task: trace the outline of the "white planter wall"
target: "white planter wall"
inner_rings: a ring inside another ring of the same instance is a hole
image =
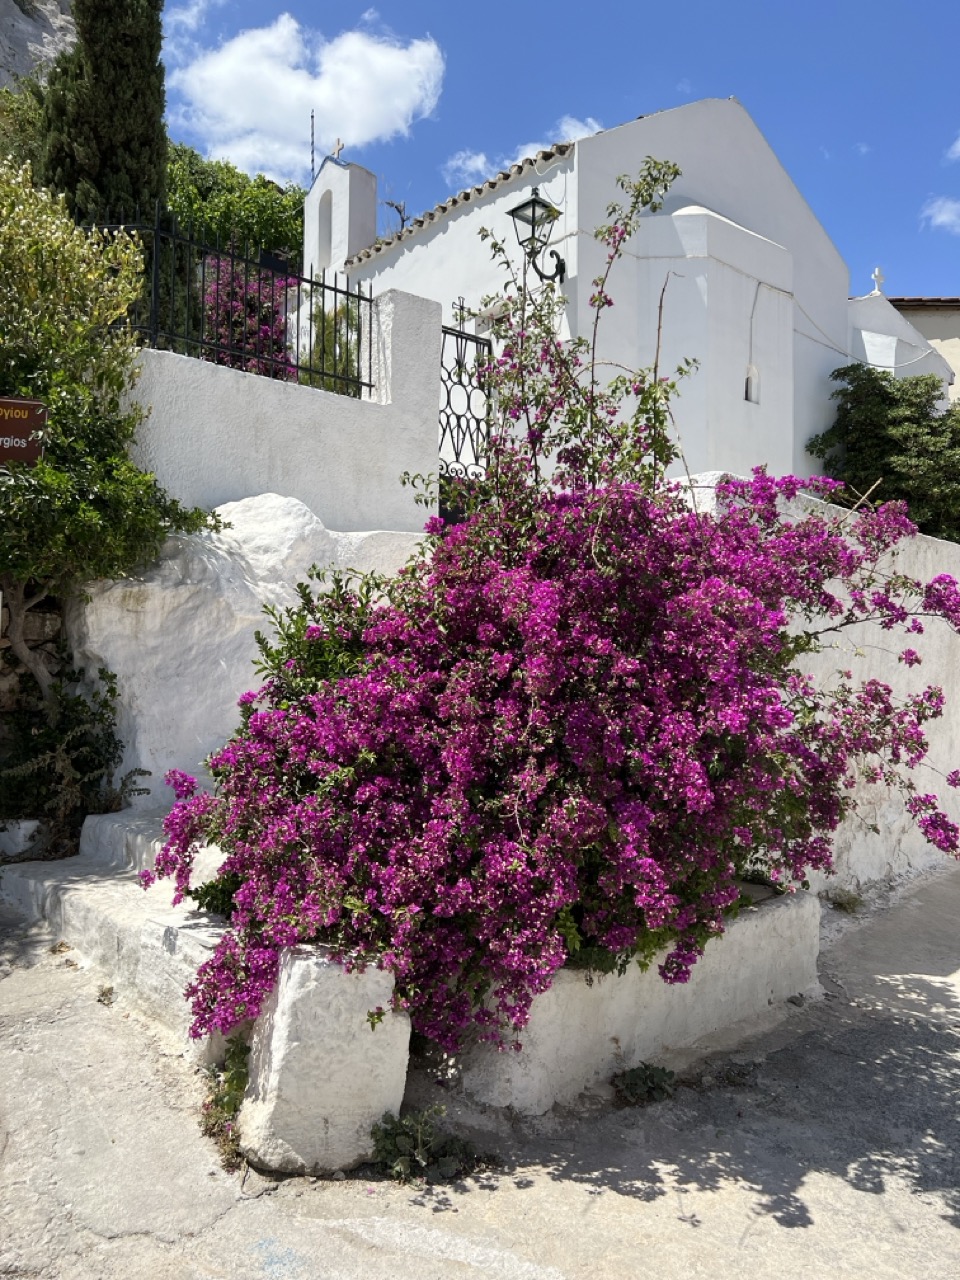
[[[819,992],[816,964],[819,947],[820,903],[802,891],[746,909],[728,924],[725,935],[710,941],[686,984],[665,985],[654,964],[644,972],[634,963],[623,976],[597,976],[571,970],[557,972],[550,989],[534,1000],[529,1023],[519,1034],[521,1053],[482,1045],[468,1051],[461,1062],[464,1089],[484,1104],[512,1107],[524,1115],[541,1115],[556,1103],[571,1104],[583,1090],[641,1062],[668,1062],[672,1053],[689,1049],[714,1033],[763,1014],[792,995]]]

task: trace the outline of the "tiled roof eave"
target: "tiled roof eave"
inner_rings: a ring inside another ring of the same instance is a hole
[[[573,151],[575,143],[562,143],[541,151],[478,185],[464,190],[444,201],[411,222],[409,226],[376,244],[362,250],[355,254],[343,264],[346,271],[373,258],[402,241],[411,238],[425,227],[436,222],[452,210],[488,194],[523,174],[541,161],[564,157]]]
[[[914,296],[916,297],[888,297],[888,301],[895,307],[899,309],[907,308],[916,309],[933,309],[942,308],[947,309],[960,308],[960,297]]]

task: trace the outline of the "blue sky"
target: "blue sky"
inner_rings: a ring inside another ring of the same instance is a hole
[[[381,198],[404,202],[412,216],[534,148],[698,98],[736,96],[750,112],[849,264],[852,293],[869,293],[873,267],[882,265],[888,295],[960,295],[960,7],[955,0],[872,0],[688,0],[684,3],[540,4],[411,0],[333,5],[297,0],[167,0],[165,57],[171,135],[251,171],[308,182],[310,109],[316,109],[319,157],[341,138],[344,155],[377,173]],[[383,227],[396,226],[394,215],[383,208]]]

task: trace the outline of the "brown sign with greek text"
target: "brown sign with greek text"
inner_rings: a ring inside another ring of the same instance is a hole
[[[42,441],[37,434],[45,430],[48,409],[42,402],[9,398],[0,398],[0,469],[12,462],[18,462],[34,465],[42,456]]]

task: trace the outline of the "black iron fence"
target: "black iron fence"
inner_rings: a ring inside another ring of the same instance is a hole
[[[444,326],[442,331],[440,421],[440,477],[481,478],[485,471],[489,433],[490,403],[484,370],[492,362],[492,345],[490,340],[467,333],[461,329]]]
[[[192,227],[182,227],[172,214],[158,209],[152,220],[108,221],[99,225],[104,232],[125,229],[136,234],[143,246],[145,262],[144,289],[132,311],[131,322],[145,344],[276,379],[295,382],[360,398],[372,391],[372,291],[362,285],[353,287],[338,273],[302,274],[299,264],[263,252],[250,244],[195,234]]]

